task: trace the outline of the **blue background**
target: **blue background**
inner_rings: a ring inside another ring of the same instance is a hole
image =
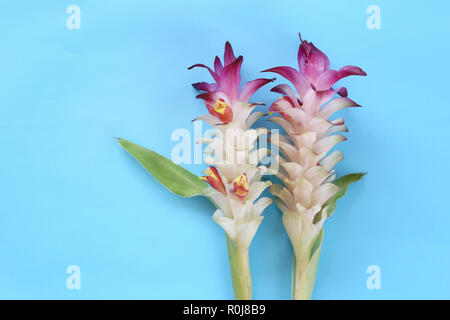
[[[448,97],[450,5],[443,1],[226,1],[70,1],[2,1],[0,7],[0,148],[0,298],[123,299],[226,299],[233,298],[223,230],[211,220],[214,207],[203,198],[185,199],[174,196],[153,180],[132,158],[119,148],[113,137],[123,137],[169,156],[175,143],[169,139],[176,128],[194,129],[189,121],[206,110],[189,84],[210,79],[205,70],[186,71],[196,61],[211,65],[215,54],[222,54],[225,41],[230,40],[236,53],[244,55],[243,80],[260,77],[260,70],[279,65],[297,66],[298,31],[329,55],[333,69],[349,64],[361,66],[369,77],[352,77],[340,82],[348,87],[350,96],[365,108],[340,111],[350,129],[348,141],[339,145],[346,157],[337,169],[339,174],[368,171],[363,181],[352,186],[333,217],[326,222],[325,240],[313,298],[320,299],[353,299],[450,298],[450,282],[448,173]],[[271,206],[251,246],[254,299],[289,299],[291,250],[277,207]],[[66,9],[71,3],[81,6],[81,30],[66,29]],[[81,267],[81,290],[66,289],[66,267],[73,264]],[[368,30],[366,8],[373,3],[381,7],[381,30]],[[366,284],[368,265],[381,267],[381,290],[368,290]],[[279,96],[264,88],[253,98],[269,104]],[[198,175],[205,165],[186,165]]]

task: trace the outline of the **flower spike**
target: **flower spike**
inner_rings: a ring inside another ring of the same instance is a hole
[[[283,156],[278,162],[282,168],[277,174],[284,185],[273,185],[269,191],[275,196],[278,207],[283,211],[283,223],[292,243],[295,258],[294,281],[294,299],[307,299],[311,297],[318,257],[320,250],[314,252],[312,248],[320,247],[323,235],[323,225],[325,220],[334,209],[340,188],[333,182],[336,176],[333,167],[343,159],[342,152],[336,151],[327,155],[337,143],[347,140],[344,136],[336,133],[348,131],[342,119],[333,120],[329,119],[335,112],[344,108],[360,106],[347,97],[348,93],[344,86],[336,90],[331,87],[339,80],[350,75],[367,75],[361,68],[350,66],[344,67],[336,71],[330,69],[330,62],[327,56],[311,43],[300,38],[300,44],[298,52],[298,70],[290,67],[276,67],[264,71],[279,73],[294,85],[296,92],[288,85],[284,84],[277,86],[271,90],[283,95],[271,105],[269,111],[279,113],[281,117],[277,116],[269,119],[279,124],[285,131],[288,138],[279,140],[279,148]],[[333,99],[336,93],[342,97]],[[356,180],[348,180],[347,184]]]
[[[266,114],[262,112],[252,112],[259,103],[253,103],[249,102],[252,95],[260,88],[275,79],[256,79],[244,84],[240,90],[241,77],[240,73],[243,61],[242,55],[236,58],[231,44],[226,42],[223,64],[219,57],[215,57],[213,70],[202,64],[192,66],[207,68],[214,79],[215,83],[200,82],[193,84],[194,88],[202,92],[196,97],[204,101],[209,114],[201,116],[196,118],[207,122],[221,133],[208,140],[208,154],[215,155],[211,162],[215,167],[211,166],[206,172],[207,176],[201,178],[209,183],[211,187],[206,190],[205,194],[216,205],[217,209],[213,218],[224,230],[229,240],[228,245],[235,295],[239,299],[251,299],[251,280],[249,271],[248,252],[252,240],[263,218],[261,215],[263,211],[272,201],[268,198],[258,198],[265,189],[269,187],[272,183],[261,181],[261,177],[268,170],[263,166],[257,166],[261,157],[267,154],[267,149],[258,148],[257,141],[261,132],[267,133],[267,129],[250,129],[257,119]],[[255,154],[257,160],[254,164],[248,160]],[[235,269],[236,264],[241,267]]]

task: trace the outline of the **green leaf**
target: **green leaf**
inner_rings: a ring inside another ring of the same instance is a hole
[[[354,174],[349,174],[342,177],[332,182],[340,188],[338,192],[332,197],[323,205],[322,210],[329,218],[333,214],[336,208],[336,203],[338,199],[343,197],[346,194],[349,184],[360,180],[367,173],[352,173]]]
[[[183,197],[190,197],[198,195],[202,195],[203,191],[207,188],[207,184],[191,172],[176,164],[169,159],[153,151],[140,146],[124,139],[118,138],[119,145],[129,153],[154,177],[164,186],[172,192]]]

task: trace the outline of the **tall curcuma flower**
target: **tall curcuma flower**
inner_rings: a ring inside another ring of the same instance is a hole
[[[235,57],[231,44],[226,42],[223,63],[220,58],[216,56],[213,69],[201,64],[196,64],[189,68],[199,67],[206,68],[214,79],[215,83],[200,82],[192,84],[194,88],[202,92],[197,97],[205,102],[209,114],[198,116],[195,120],[203,120],[217,130],[216,134],[210,138],[206,138],[200,141],[208,145],[205,151],[207,155],[206,161],[211,165],[205,172],[205,176],[201,178],[211,186],[203,192],[218,207],[212,218],[226,231],[235,298],[240,299],[251,299],[251,279],[249,265],[249,248],[252,240],[263,218],[260,213],[273,201],[269,198],[259,198],[262,192],[271,185],[270,181],[261,182],[261,178],[267,170],[263,165],[258,166],[262,158],[268,154],[268,148],[258,146],[258,138],[262,135],[267,134],[267,129],[250,129],[256,120],[265,114],[261,112],[252,112],[259,103],[250,103],[248,99],[260,88],[274,79],[257,79],[244,84],[240,89],[240,71],[243,60],[243,56]]]
[[[352,174],[335,180],[334,166],[343,159],[343,154],[339,151],[330,152],[335,145],[347,139],[340,132],[348,132],[343,119],[330,119],[336,111],[350,107],[358,107],[359,105],[347,97],[347,90],[343,87],[336,89],[332,88],[338,80],[351,75],[367,75],[362,69],[354,66],[346,66],[336,71],[331,69],[328,57],[311,43],[304,41],[300,38],[301,42],[298,53],[299,70],[289,67],[276,67],[265,71],[279,74],[291,82],[295,90],[286,84],[276,86],[271,90],[283,95],[272,104],[269,110],[281,114],[269,119],[278,124],[285,130],[286,136],[279,136],[278,143],[282,156],[277,158],[281,168],[276,174],[284,184],[275,184],[269,189],[276,198],[276,202],[283,214],[283,223],[292,244],[294,253],[293,276],[293,299],[311,299],[323,236],[323,226],[325,219],[333,213],[337,199],[344,195],[349,184],[361,178],[363,174]]]

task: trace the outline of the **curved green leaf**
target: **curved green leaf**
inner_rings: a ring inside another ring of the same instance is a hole
[[[346,194],[349,184],[360,180],[363,176],[367,174],[368,173],[352,173],[354,174],[349,174],[339,178],[332,182],[332,183],[336,185],[340,188],[338,192],[333,196],[323,205],[323,209],[329,218],[332,214],[333,214],[336,208],[336,203],[338,199],[343,197]]]
[[[124,139],[118,138],[118,141],[122,148],[132,155],[146,170],[164,186],[172,192],[183,197],[190,197],[198,195],[202,195],[203,191],[207,188],[207,184],[192,173],[169,159],[153,151],[140,146]]]

